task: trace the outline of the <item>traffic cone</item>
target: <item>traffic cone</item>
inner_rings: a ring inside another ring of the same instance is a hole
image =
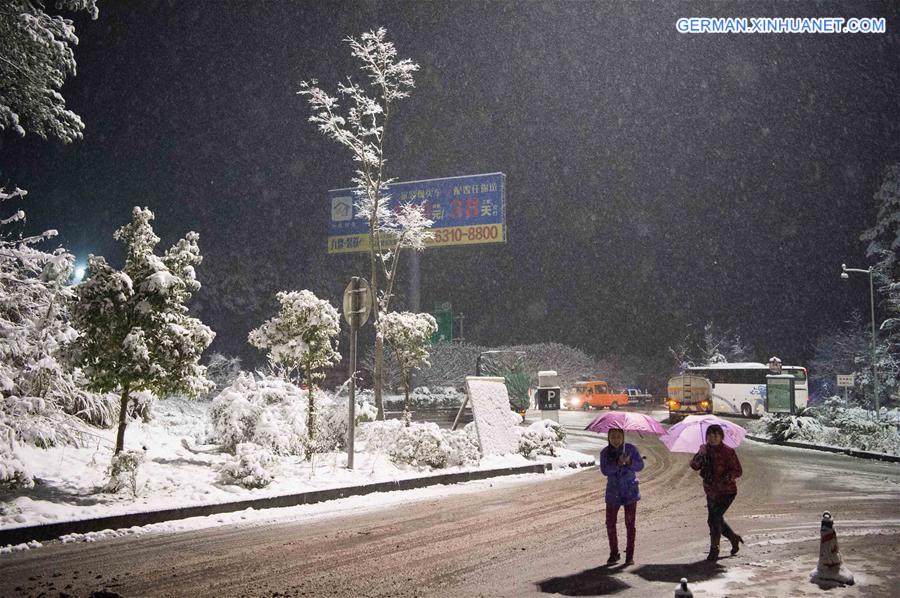
[[[817,568],[812,572],[810,578],[812,582],[824,581],[850,585],[854,583],[853,574],[843,567],[842,560],[834,528],[832,515],[827,511],[823,513],[820,531],[820,548]]]
[[[678,586],[676,586],[674,597],[676,598],[693,598],[693,593],[688,587],[686,578],[682,578]]]

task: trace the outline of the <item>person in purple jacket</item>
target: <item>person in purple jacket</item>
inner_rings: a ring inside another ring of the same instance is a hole
[[[636,474],[645,467],[641,456],[635,446],[625,442],[624,430],[618,429],[609,429],[608,436],[609,445],[600,452],[600,470],[607,478],[605,497],[606,507],[606,525],[610,549],[610,555],[606,564],[611,565],[619,561],[620,557],[616,527],[619,508],[623,506],[627,537],[625,566],[632,565],[634,561],[636,507],[640,497]]]

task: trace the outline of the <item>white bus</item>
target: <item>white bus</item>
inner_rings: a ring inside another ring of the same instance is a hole
[[[766,363],[750,363],[722,363],[687,368],[686,373],[695,374],[711,380],[713,387],[713,396],[712,413],[741,414],[746,417],[765,414],[766,376],[771,373]],[[808,398],[808,373],[806,368],[798,366],[782,366],[782,374],[794,375],[795,381],[795,405],[798,409],[806,407]]]

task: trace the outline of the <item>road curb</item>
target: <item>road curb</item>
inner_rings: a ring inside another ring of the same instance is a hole
[[[796,448],[806,449],[845,455],[864,459],[885,461],[895,463],[900,463],[900,456],[896,456],[882,453],[870,452],[847,448],[834,447],[793,441],[776,442],[768,438],[747,434],[746,438],[759,442],[779,446],[785,446]]]
[[[551,463],[537,463],[532,465],[486,470],[479,470],[389,481],[360,485],[238,501],[101,517],[39,525],[0,529],[0,546],[15,545],[32,541],[44,541],[53,540],[68,534],[96,532],[104,530],[126,528],[182,519],[240,511],[250,508],[258,510],[262,509],[297,506],[374,493],[416,489],[434,485],[447,485],[504,476],[546,472],[555,468]],[[568,467],[584,467],[593,466],[594,462],[569,462]]]

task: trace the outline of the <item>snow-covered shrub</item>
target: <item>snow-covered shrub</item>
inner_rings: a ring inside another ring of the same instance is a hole
[[[772,440],[778,443],[782,443],[795,438],[800,435],[802,431],[807,430],[807,435],[816,435],[821,433],[822,429],[821,423],[813,417],[802,415],[778,414],[766,413],[761,420],[761,425],[765,434],[769,436]]]
[[[441,430],[445,442],[449,448],[447,460],[447,466],[461,466],[479,462],[481,456],[476,433],[474,422],[468,424],[461,430],[454,431],[445,429]]]
[[[31,488],[34,484],[33,478],[23,461],[17,453],[17,445],[14,431],[0,420],[0,490],[8,490],[22,488]]]
[[[373,403],[365,401],[361,402],[357,402],[355,413],[356,424],[358,425],[362,423],[375,421],[377,414],[377,410]]]
[[[235,455],[233,460],[223,464],[220,470],[226,483],[235,483],[247,488],[261,488],[270,484],[274,478],[274,468],[277,463],[276,457],[268,448],[252,442],[239,443],[235,448]]]
[[[841,397],[831,397],[819,405],[808,408],[799,415],[795,416],[777,414],[767,414],[760,420],[751,424],[751,430],[766,435],[776,442],[795,441],[898,455],[900,455],[900,434],[894,426],[873,419],[871,414],[864,409],[857,407],[848,407]]]
[[[555,456],[557,449],[564,446],[566,434],[564,428],[557,422],[547,419],[535,422],[520,432],[518,452],[527,458],[533,458],[538,455],[546,455]]]
[[[78,420],[63,412],[59,405],[50,400],[32,396],[26,397],[13,396],[0,399],[0,422],[5,421],[7,426],[13,429],[18,440],[24,443],[44,448],[63,445],[80,445],[84,439]]]
[[[419,422],[402,427],[390,451],[391,460],[400,464],[406,464],[418,467],[442,468],[446,466],[450,455],[450,447],[436,424],[429,422]]]
[[[279,377],[269,376],[259,379],[248,373],[242,373],[236,380],[213,400],[210,412],[213,428],[213,438],[229,451],[234,451],[239,443],[252,442],[268,448],[278,455],[307,455],[316,452],[326,452],[341,448],[345,440],[348,412],[344,405],[323,394],[317,395],[315,399],[316,410],[320,413],[312,441],[307,433],[308,392]]]
[[[110,428],[115,424],[119,407],[119,397],[114,393],[95,393],[80,389],[66,404],[64,408],[69,413],[92,425],[103,428]]]
[[[137,478],[139,466],[144,462],[145,456],[144,452],[140,451],[123,451],[113,455],[112,461],[108,472],[110,477],[105,489],[106,492],[113,493],[117,493],[126,487],[130,489],[133,496],[137,497],[138,491],[138,480]]]
[[[360,425],[360,439],[366,442],[366,448],[367,452],[378,454],[389,454],[392,449],[401,430],[404,426],[401,420],[390,419],[392,420],[374,421]]]

